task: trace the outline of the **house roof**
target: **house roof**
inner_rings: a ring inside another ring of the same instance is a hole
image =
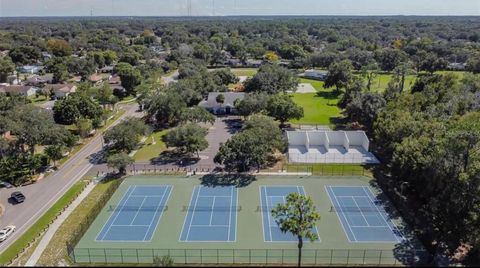
[[[0,86],[1,87],[2,87],[5,93],[25,93],[31,89],[32,88],[36,88],[32,86],[14,85],[9,85],[11,86]]]
[[[52,90],[56,92],[63,92],[68,93],[77,88],[76,87],[76,86],[72,84],[49,84],[44,87],[47,89]]]
[[[88,79],[92,82],[97,82],[101,81],[105,79],[105,76],[101,74],[92,74]]]
[[[224,107],[228,106],[233,107],[235,106],[235,102],[237,99],[242,100],[245,98],[245,93],[233,92],[210,92],[207,99],[199,103],[199,106],[207,108],[217,108],[222,106]],[[225,98],[225,100],[223,104],[217,103],[216,99],[219,94],[223,94]]]
[[[121,79],[120,76],[116,75],[112,75],[114,76],[110,77],[109,82],[111,84],[119,84],[121,83]]]

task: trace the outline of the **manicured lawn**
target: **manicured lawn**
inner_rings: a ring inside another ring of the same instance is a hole
[[[232,73],[233,73],[238,76],[253,76],[257,73],[258,69],[254,68],[233,68],[231,69]]]
[[[323,89],[323,81],[312,80],[308,79],[300,79],[302,83],[310,83],[317,91],[317,93],[293,93],[291,95],[296,103],[304,108],[304,117],[299,120],[291,120],[290,122],[294,124],[310,124],[329,125],[333,125],[332,119],[341,117],[340,110],[337,106],[340,96],[336,95],[333,89]]]
[[[365,176],[372,177],[371,171],[367,169],[363,166],[359,164],[312,164],[290,163],[292,164],[287,164],[283,167],[289,172],[312,172],[313,175],[328,176]]]
[[[60,227],[55,234],[39,260],[37,264],[43,266],[58,266],[60,261],[67,257],[66,242],[70,240],[73,235],[72,230],[78,230],[78,226],[90,212],[96,204],[98,200],[107,190],[114,181],[115,180],[110,180],[110,181],[98,183],[95,187],[76,209],[69,216]]]
[[[388,85],[388,84],[392,78],[392,74],[378,74],[376,78],[373,79],[371,87],[371,91],[376,92],[381,92],[385,91]],[[405,81],[405,89],[403,90],[408,91],[412,87],[416,79],[416,75],[407,75]],[[365,85],[366,83],[367,82],[365,78]]]
[[[166,145],[165,144],[162,140],[163,136],[167,134],[169,130],[162,130],[164,131],[155,132],[147,138],[144,145],[135,153],[134,157],[133,157],[135,161],[149,161],[159,156],[161,152],[162,152],[166,149]],[[152,144],[152,136],[153,136],[155,143],[156,144]]]
[[[40,234],[48,225],[60,212],[68,204],[75,199],[78,194],[82,191],[85,185],[85,181],[80,181],[73,185],[52,207],[40,218],[35,222],[30,229],[29,229],[9,247],[0,255],[0,265],[5,265],[14,258],[15,258],[17,254],[31,242],[32,242],[34,238]]]

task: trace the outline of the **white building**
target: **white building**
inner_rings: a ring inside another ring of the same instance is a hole
[[[378,159],[369,151],[369,141],[364,131],[346,131],[314,130],[304,130],[300,131],[287,131],[287,136],[289,144],[288,154],[289,162],[294,163],[349,163],[368,164],[379,163]]]
[[[304,77],[314,79],[321,80],[325,80],[328,75],[328,71],[322,70],[316,70],[310,69],[312,70],[306,70],[303,75]]]

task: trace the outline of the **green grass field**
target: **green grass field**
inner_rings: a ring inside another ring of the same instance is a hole
[[[232,68],[231,71],[237,76],[253,76],[257,73],[258,69],[254,68]]]
[[[74,255],[77,262],[98,263],[151,263],[154,256],[170,255],[178,264],[233,263],[288,263],[292,264],[296,263],[297,244],[293,242],[264,242],[263,217],[259,192],[260,186],[268,185],[275,186],[303,186],[307,195],[312,197],[315,207],[322,217],[316,224],[321,241],[313,243],[305,242],[303,260],[305,264],[397,264],[400,260],[394,255],[399,244],[382,242],[354,243],[349,242],[336,213],[330,210],[332,205],[324,186],[369,186],[370,179],[365,177],[323,177],[277,176],[250,177],[248,181],[238,186],[238,205],[242,208],[237,212],[236,237],[235,242],[181,242],[179,239],[187,213],[183,208],[189,205],[194,187],[201,184],[212,185],[219,185],[225,178],[220,175],[214,178],[210,177],[136,176],[127,178],[109,201],[75,248]],[[163,212],[151,240],[143,242],[122,241],[124,242],[95,241],[97,236],[113,212],[107,208],[117,205],[129,187],[136,185],[170,185],[174,187],[166,204],[169,208]],[[405,226],[399,216],[392,216],[397,226]],[[377,189],[371,188],[375,195],[381,194]],[[228,183],[236,182],[229,177]],[[384,199],[383,194],[377,198]],[[412,239],[413,245],[416,241]]]
[[[290,123],[297,124],[309,124],[330,125],[334,125],[333,120],[342,116],[340,112],[341,112],[337,105],[340,96],[335,94],[333,89],[324,89],[323,86],[324,82],[315,80],[305,79],[300,79],[300,83],[310,83],[317,91],[317,93],[295,93],[291,94],[295,103],[303,107],[304,111],[304,117],[299,120],[291,120]]]
[[[133,157],[135,161],[149,161],[159,156],[161,152],[162,152],[167,148],[165,144],[162,140],[163,136],[165,136],[168,132],[168,130],[162,130],[164,131],[155,132],[150,135],[146,140],[144,145],[137,151]],[[154,138],[155,144],[152,144],[152,137]]]

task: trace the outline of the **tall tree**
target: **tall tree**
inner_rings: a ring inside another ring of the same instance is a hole
[[[121,62],[115,66],[114,71],[116,73],[120,76],[121,81],[122,85],[125,89],[129,95],[135,95],[136,92],[134,91],[135,87],[141,83],[141,77],[142,79],[140,72],[136,69],[132,67],[129,63]]]
[[[3,57],[5,58],[0,58],[0,83],[8,82],[7,81],[7,77],[13,73],[15,69],[15,65],[14,64],[9,57]]]
[[[196,153],[199,158],[199,152],[207,148],[208,147],[208,143],[205,137],[208,133],[207,129],[193,123],[189,123],[191,124],[184,125],[170,131],[168,133],[164,138],[165,142],[168,147],[175,147],[179,152],[189,154]]]
[[[348,60],[344,60],[342,61],[333,63],[329,66],[328,70],[328,74],[325,80],[324,88],[329,88],[335,86],[337,92],[340,92],[340,89],[345,88],[349,84],[353,77],[353,67],[352,63]]]
[[[318,240],[318,236],[314,231],[317,221],[321,218],[314,205],[312,198],[296,193],[290,193],[286,198],[286,204],[278,204],[271,212],[282,232],[285,233],[289,232],[298,238],[298,267],[301,267],[302,251],[304,239],[308,239],[312,242]]]
[[[262,66],[254,77],[245,81],[245,90],[248,92],[262,92],[270,94],[274,94],[283,92],[284,93],[288,91],[296,91],[299,81],[298,77],[289,70],[276,64],[268,64]]]
[[[107,166],[111,168],[115,168],[117,169],[119,174],[123,175],[126,174],[126,170],[127,166],[133,164],[134,162],[132,158],[127,154],[122,152],[123,153],[118,153],[111,155],[107,158]]]
[[[141,137],[145,135],[148,131],[147,126],[141,121],[136,118],[130,117],[127,118],[117,125],[109,129],[104,135],[104,139],[107,144],[111,144],[111,149],[117,152],[124,152],[128,153],[135,149],[140,141]]]
[[[304,115],[303,107],[302,107],[295,103],[291,97],[287,95],[275,95],[270,98],[267,105],[267,111],[268,115],[280,121],[282,125],[286,122],[291,119],[301,119]]]

